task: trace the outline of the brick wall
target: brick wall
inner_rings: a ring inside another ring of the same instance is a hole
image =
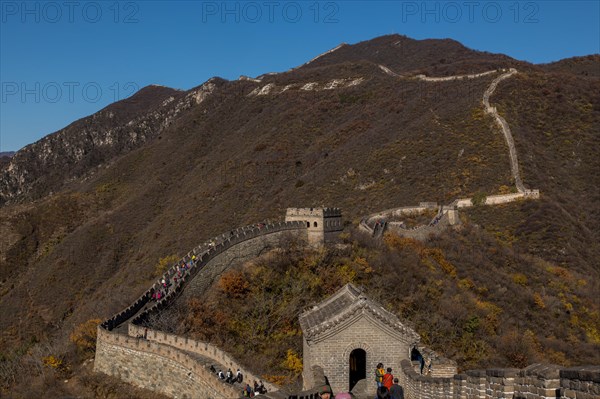
[[[166,333],[161,331],[149,329],[131,324],[129,324],[129,337],[146,336],[146,340],[159,344],[165,345],[185,351],[198,354],[213,360],[216,366],[218,364],[225,367],[224,373],[228,367],[235,372],[238,368],[242,372],[245,381],[258,381],[263,378],[253,374],[245,367],[226,352],[209,343],[198,341],[184,337]],[[267,382],[264,382],[265,387],[272,392],[280,388]]]
[[[146,340],[133,338],[116,333],[109,332],[99,327],[95,359],[95,371],[115,376],[133,385],[158,392],[174,398],[187,399],[216,399],[235,398],[240,396],[238,390],[227,384],[220,382],[210,371],[200,364],[191,356],[177,349]]]
[[[188,284],[182,294],[186,298],[199,295],[209,288],[222,273],[234,264],[239,264],[251,259],[255,258],[268,249],[279,247],[280,242],[288,237],[293,237],[297,239],[306,239],[307,229],[297,229],[295,230],[286,230],[260,236],[246,240],[235,245],[229,249],[217,255],[206,263],[202,268]]]
[[[366,353],[366,373],[367,385],[372,387],[374,392],[376,385],[374,378],[374,371],[379,361],[387,367],[392,367],[394,375],[399,372],[400,360],[408,356],[410,343],[398,341],[397,337],[390,335],[378,325],[373,322],[367,317],[361,317],[349,328],[345,328],[321,341],[310,343],[304,342],[304,364],[321,366],[335,392],[349,390],[349,361],[351,352],[355,349],[363,349]],[[304,372],[304,388],[308,389],[314,385],[310,374]]]
[[[397,375],[405,389],[407,399],[581,399],[600,399],[600,366],[581,367],[564,369],[557,365],[535,364],[523,369],[504,369],[470,370],[462,374],[458,374],[450,378],[438,378],[421,375],[415,371],[413,365],[407,360],[402,361],[401,373]]]

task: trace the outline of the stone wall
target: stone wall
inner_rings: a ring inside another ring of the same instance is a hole
[[[260,237],[255,243],[259,243],[262,239],[266,244],[271,240],[268,236],[275,234],[281,237],[283,232],[295,232],[301,237],[305,235],[306,228],[301,222],[278,222],[270,224],[253,225],[233,230],[228,233],[214,238],[208,242],[200,244],[172,266],[158,279],[156,283],[137,299],[132,305],[101,323],[101,327],[111,330],[131,319],[143,318],[149,312],[158,311],[179,295],[187,285],[189,281],[193,280],[197,273],[205,267],[210,261],[238,245],[242,245],[246,242]],[[188,262],[196,257],[190,269],[171,288],[169,294],[157,303],[151,304],[150,300],[153,292],[159,286],[161,278],[173,280],[177,270],[177,265],[182,261]]]
[[[263,252],[272,248],[281,247],[280,244],[283,240],[294,238],[295,239],[306,240],[307,229],[293,229],[291,230],[284,230],[248,239],[238,243],[227,250],[215,255],[212,259],[208,260],[202,268],[189,283],[182,294],[184,298],[199,295],[212,286],[216,279],[227,269],[234,264],[239,264],[251,259],[258,257]]]
[[[440,378],[424,376],[416,372],[413,364],[407,360],[403,360],[401,366],[401,372],[396,375],[404,387],[407,399],[560,399],[600,399],[600,366],[583,367],[563,369],[555,365],[534,364],[524,369],[504,369],[472,370],[450,377]]]
[[[402,227],[397,223],[391,222],[387,224],[388,230],[392,231],[400,236],[410,238],[421,241],[424,241],[428,239],[430,235],[440,233],[450,226],[450,218],[448,213],[444,213],[435,225],[424,225],[416,227],[411,229],[407,229]]]
[[[306,223],[308,238],[308,242],[312,245],[319,246],[326,242],[335,241],[337,236],[343,229],[343,224],[341,210],[338,208],[288,208],[286,212],[285,222],[301,222]]]
[[[117,377],[132,384],[176,398],[232,398],[241,396],[239,391],[231,386],[220,382],[195,356],[201,356],[224,366],[244,370],[247,376],[252,375],[231,357],[217,348],[181,337],[156,331],[147,331],[138,325],[130,324],[129,331],[123,327],[129,321],[140,323],[151,313],[160,311],[173,301],[190,285],[190,291],[203,289],[206,280],[224,270],[231,262],[255,256],[266,248],[277,245],[288,235],[306,239],[306,226],[299,222],[280,222],[269,224],[261,224],[233,230],[193,249],[181,261],[189,262],[192,266],[170,289],[168,295],[158,302],[150,302],[156,284],[139,297],[134,303],[101,324],[98,329],[95,370]],[[177,269],[175,264],[162,276],[173,278]],[[133,338],[145,335],[148,339]],[[268,390],[275,386],[267,385]],[[194,281],[202,282],[194,285]],[[135,337],[128,336],[128,332]]]
[[[438,233],[449,226],[460,224],[457,209],[474,206],[471,198],[461,198],[453,201],[450,205],[441,207],[441,211],[446,219],[443,225],[439,223],[435,225],[425,225],[410,229],[401,228],[398,223],[390,222],[387,226],[400,235],[406,237],[414,238],[420,240],[426,239],[429,235]],[[373,236],[375,223],[379,220],[386,220],[395,216],[412,215],[418,214],[425,211],[438,208],[438,204],[431,202],[421,202],[419,206],[394,208],[371,214],[362,219],[359,225],[359,229]],[[522,192],[487,196],[485,201],[485,205],[494,205],[503,204],[528,199],[537,199],[541,196],[539,190],[530,190],[524,189]]]
[[[484,93],[482,101],[484,106],[485,112],[491,114],[497,124],[500,128],[504,136],[509,148],[509,156],[511,164],[511,172],[515,181],[515,186],[519,192],[525,192],[526,188],[523,184],[519,171],[519,167],[516,149],[511,131],[507,122],[497,111],[496,107],[492,107],[489,102],[489,98],[493,94],[499,83],[503,80],[508,78],[517,73],[516,69],[510,67],[509,71],[493,80],[489,87],[488,87]]]
[[[240,397],[238,390],[230,385],[221,382],[191,356],[177,349],[146,340],[133,338],[120,334],[107,331],[99,326],[95,360],[95,371],[115,376],[133,385],[161,393],[174,398],[185,399],[202,399],[233,398]]]
[[[591,366],[587,367],[580,367],[561,369],[559,372],[561,391],[560,399],[600,399],[600,366]]]
[[[494,195],[486,196],[485,205],[493,205],[504,204],[521,200],[526,199],[537,199],[541,196],[539,190],[527,190],[517,193]],[[472,207],[473,205],[471,198],[456,199],[452,204],[459,208]]]
[[[212,360],[215,366],[219,365],[224,367],[223,373],[228,367],[235,372],[238,368],[244,376],[244,380],[249,382],[262,380],[262,378],[253,374],[245,367],[228,354],[228,353],[209,343],[199,341],[156,330],[149,329],[129,323],[129,336],[132,337],[144,336],[147,341],[169,346],[184,351],[197,354]],[[265,387],[270,391],[276,391],[278,387],[267,382],[264,382]]]
[[[437,204],[430,202],[421,202],[419,206],[409,206],[389,209],[368,215],[361,220],[359,224],[359,229],[370,234],[374,234],[374,226],[378,220],[386,220],[395,216],[400,216],[407,215],[405,216],[416,215],[428,210],[437,208]]]
[[[348,370],[348,362],[352,351],[356,349],[363,349],[366,353],[366,378],[368,383],[374,379],[373,372],[380,361],[387,367],[391,367],[396,372],[400,367],[400,359],[405,358],[409,352],[409,347],[414,343],[410,342],[399,342],[397,337],[390,335],[378,325],[370,321],[368,317],[361,317],[349,328],[342,329],[333,337],[329,337],[323,341],[309,344],[304,340],[303,356],[304,364],[318,365],[322,367],[334,391],[337,392],[349,389]],[[315,386],[316,382],[312,380],[312,373],[304,372],[303,377],[304,390]],[[357,340],[357,336],[362,337]]]

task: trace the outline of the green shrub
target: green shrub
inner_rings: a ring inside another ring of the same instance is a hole
[[[478,192],[474,194],[471,200],[474,206],[477,206],[484,205],[486,201],[487,197],[487,195],[483,192]]]

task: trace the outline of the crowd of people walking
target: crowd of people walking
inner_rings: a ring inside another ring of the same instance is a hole
[[[196,263],[197,259],[194,254],[189,261],[181,260],[178,264],[173,267],[166,273],[164,275],[158,283],[153,286],[152,295],[152,300],[157,302],[163,299],[168,295],[170,291]]]

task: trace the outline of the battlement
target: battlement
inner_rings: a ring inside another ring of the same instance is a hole
[[[289,216],[298,216],[321,217],[342,217],[341,208],[332,208],[326,207],[324,208],[287,208],[286,214],[286,218]]]
[[[308,242],[312,245],[322,245],[326,242],[335,241],[338,233],[343,230],[342,212],[340,208],[331,208],[324,207],[320,208],[287,208],[285,222],[304,222],[308,231]]]
[[[461,374],[438,376],[432,372],[439,366],[434,363],[431,375],[423,375],[418,372],[414,364],[406,359],[401,361],[401,372],[397,374],[405,391],[407,397],[427,399],[479,399],[494,398],[543,399],[554,398],[558,399],[597,398],[600,391],[600,366],[565,368],[556,365],[546,364],[534,364],[522,369],[502,369],[470,370]]]

